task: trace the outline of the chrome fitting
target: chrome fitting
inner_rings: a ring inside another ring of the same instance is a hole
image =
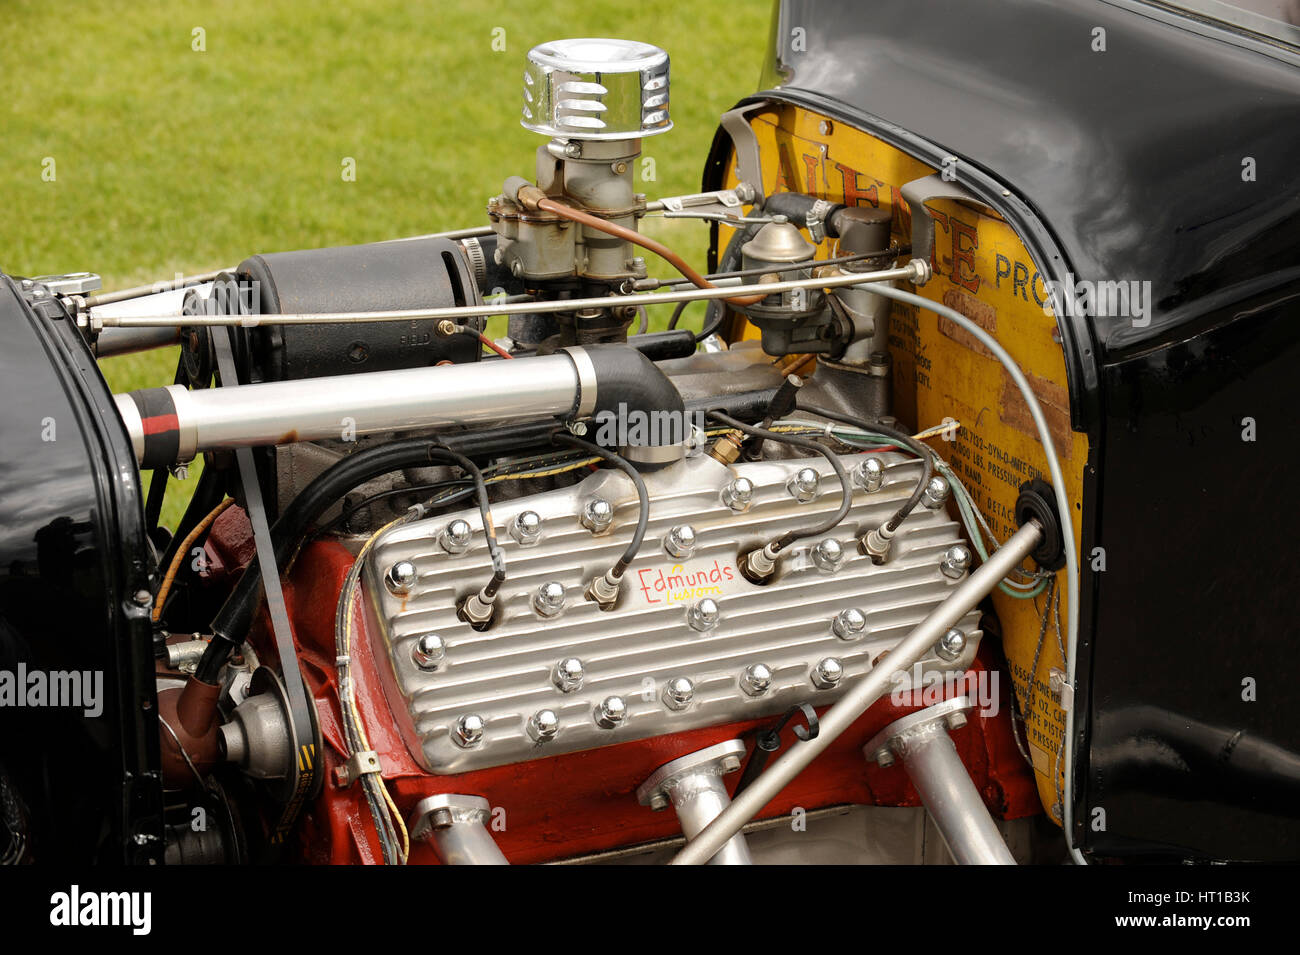
[[[522,546],[530,546],[539,542],[541,536],[542,522],[540,515],[536,511],[528,510],[518,514],[511,523],[509,532],[512,538]]]
[[[582,661],[574,656],[560,661],[552,670],[552,682],[562,693],[570,693],[575,692],[582,687],[585,676],[585,670]]]
[[[970,549],[963,544],[955,544],[945,552],[940,568],[943,575],[951,579],[960,579],[971,566],[972,558]]]
[[[445,658],[446,644],[439,635],[432,633],[425,633],[418,638],[412,650],[412,659],[421,670],[434,670],[438,668]]]
[[[722,502],[731,510],[739,512],[746,510],[752,502],[754,487],[752,481],[745,477],[736,477],[724,487],[721,493]]]

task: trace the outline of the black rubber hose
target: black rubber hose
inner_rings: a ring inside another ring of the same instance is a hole
[[[726,247],[717,267],[716,273],[724,273],[735,270],[741,261],[741,247],[755,235],[762,224],[756,223],[741,229],[736,229]],[[716,300],[710,300],[702,329],[696,336],[696,342],[701,341],[716,333],[723,323],[727,314],[727,308],[723,302]],[[751,215],[761,215],[761,212],[751,212]]]
[[[593,345],[583,348],[594,367],[596,382],[596,401],[593,411],[597,421],[612,415],[619,417],[631,412],[647,415],[658,413],[667,427],[650,428],[650,446],[664,446],[681,443],[686,437],[685,405],[680,394],[669,378],[646,355],[625,345]]]
[[[734,428],[750,436],[786,444],[819,454],[828,460],[841,483],[842,496],[839,508],[831,517],[805,529],[788,531],[773,541],[775,552],[786,549],[797,540],[829,531],[842,522],[850,510],[853,493],[850,478],[839,459],[832,451],[816,441],[787,433],[775,432],[749,425],[718,411],[710,411],[709,416],[730,428]]]
[[[604,459],[627,474],[636,487],[639,501],[638,521],[629,545],[609,573],[612,578],[619,579],[636,556],[644,539],[648,525],[650,506],[648,491],[643,479],[634,466],[621,456],[592,442],[584,440],[561,430],[552,436],[555,443],[580,449]]]
[[[922,460],[924,471],[921,479],[908,499],[885,524],[885,528],[891,532],[897,529],[918,503],[934,472],[933,454],[930,448],[902,431],[878,424],[870,423],[855,416],[810,405],[799,401],[798,408],[803,412],[844,424],[862,431],[878,433],[911,450]]]
[[[284,569],[297,552],[316,519],[350,491],[368,481],[393,471],[437,462],[457,463],[450,453],[435,441],[427,438],[416,438],[359,451],[341,460],[314,479],[285,509],[271,531],[273,552],[277,567]],[[246,568],[235,588],[220,609],[211,626],[213,636],[195,672],[195,678],[206,683],[215,683],[222,666],[248,633],[261,596],[261,578],[258,562],[255,557]]]
[[[695,353],[696,345],[694,334],[687,329],[677,329],[670,323],[669,330],[637,335],[628,340],[628,344],[653,361],[660,361],[688,357]]]
[[[807,215],[818,201],[818,197],[790,192],[772,194],[764,200],[762,211],[763,216],[783,215],[792,223],[801,228],[807,228]],[[829,224],[832,215],[845,207],[844,204],[834,204],[827,212],[823,219],[824,224]],[[828,230],[828,234],[835,235]]]

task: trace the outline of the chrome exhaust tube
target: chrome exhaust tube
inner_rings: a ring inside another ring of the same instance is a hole
[[[899,756],[924,805],[937,826],[954,860],[960,865],[1013,865],[1017,864],[957,752],[948,730],[965,726],[967,711],[974,707],[972,701],[964,696],[945,701],[902,718],[887,726],[864,747],[863,752],[867,759],[888,767]]]
[[[416,805],[411,821],[411,839],[427,839],[444,865],[510,865],[485,826],[491,815],[490,803],[484,797],[453,794],[441,794],[426,798]]]
[[[548,356],[193,390],[175,385],[113,396],[141,467],[158,467],[191,460],[198,452],[326,439],[347,440],[371,433],[505,422],[556,415],[588,415],[596,402],[595,368],[590,357],[581,347]]]
[[[1031,519],[964,581],[886,656],[887,665],[871,670],[822,716],[818,736],[791,747],[733,800],[699,835],[689,841],[673,860],[672,865],[703,864],[869,708],[892,687],[895,673],[909,670],[935,643],[1035,549],[1042,537],[1042,527]]]
[[[724,776],[739,769],[747,747],[741,740],[730,740],[674,760],[658,768],[637,790],[638,802],[657,811],[673,806],[688,840],[694,838],[732,802],[723,781]],[[736,833],[708,860],[711,865],[753,865],[744,834]]]

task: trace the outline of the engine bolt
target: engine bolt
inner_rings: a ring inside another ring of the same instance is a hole
[[[414,563],[408,560],[402,560],[393,564],[385,575],[385,583],[388,590],[395,595],[407,595],[418,580],[418,573]]]
[[[692,605],[688,611],[688,623],[695,631],[706,632],[716,627],[720,617],[720,607],[714,599],[705,597],[701,599]]]
[[[812,671],[811,678],[814,685],[820,689],[827,689],[832,688],[840,682],[844,674],[844,669],[840,660],[834,657],[827,657],[818,662]]]
[[[966,648],[966,636],[961,630],[953,628],[948,630],[939,640],[934,647],[936,654],[941,658],[947,661],[954,661],[960,657]]]
[[[437,669],[444,659],[446,650],[445,643],[439,635],[431,633],[426,633],[419,637],[412,650],[412,659],[420,669],[427,670]]]
[[[874,457],[868,457],[855,467],[852,474],[854,482],[865,491],[872,492],[879,490],[884,485],[885,475],[885,465],[881,459]]]
[[[552,682],[561,692],[568,693],[574,692],[581,688],[585,677],[584,666],[581,660],[577,658],[567,658],[557,663],[552,672]]]
[[[450,521],[439,536],[439,544],[447,553],[455,555],[462,554],[468,549],[472,539],[472,528],[463,518]]]
[[[950,730],[955,730],[964,727],[967,723],[967,718],[964,712],[957,711],[947,715],[945,722]]]
[[[551,740],[558,734],[559,726],[559,720],[557,715],[552,709],[543,709],[538,711],[530,717],[527,723],[527,733],[536,742],[543,742]]]
[[[748,508],[752,500],[754,487],[750,479],[743,477],[737,477],[724,487],[722,493],[722,502],[731,509],[737,511],[743,511]]]
[[[663,702],[670,710],[681,710],[686,708],[693,698],[694,686],[691,680],[683,677],[679,677],[668,681],[664,688],[662,695]]]
[[[944,477],[936,475],[929,481],[921,498],[921,504],[930,509],[938,509],[942,507],[950,495],[950,484]]]
[[[584,527],[596,534],[603,533],[612,525],[614,510],[610,502],[602,498],[593,498],[587,502],[580,517],[580,521]]]
[[[537,613],[544,617],[552,617],[558,614],[564,606],[566,594],[564,585],[557,581],[548,581],[539,587],[533,599],[533,606]]]
[[[536,544],[540,540],[542,522],[541,517],[534,511],[528,510],[520,513],[515,517],[510,526],[510,534],[520,545],[525,546]]]
[[[453,734],[456,744],[464,748],[468,748],[478,744],[482,740],[484,732],[484,722],[481,717],[475,714],[467,714],[458,719],[454,728]]]
[[[595,714],[596,722],[603,728],[611,729],[623,723],[627,717],[627,707],[625,701],[620,696],[609,696],[597,706]]]
[[[664,543],[664,549],[672,557],[682,559],[690,557],[696,546],[696,533],[693,527],[687,524],[681,524],[671,528],[665,538]]]
[[[940,568],[943,575],[951,579],[960,579],[970,567],[972,560],[971,550],[963,544],[955,544],[945,552]]]
[[[845,640],[851,640],[861,635],[866,627],[866,618],[863,612],[856,608],[847,608],[838,613],[832,622],[832,631],[836,637]]]
[[[742,673],[740,679],[740,686],[743,692],[750,696],[759,696],[765,693],[771,686],[773,676],[771,668],[761,663],[748,666]]]
[[[828,538],[819,542],[812,550],[812,558],[814,563],[819,569],[831,572],[836,571],[843,557],[843,548],[839,541],[833,538]]]
[[[791,496],[801,503],[808,503],[816,498],[820,476],[816,470],[812,468],[805,467],[798,470],[788,481],[786,487]]]

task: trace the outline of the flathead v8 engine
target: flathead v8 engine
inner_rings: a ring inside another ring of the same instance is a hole
[[[658,198],[636,191],[641,140],[670,130],[668,54],[645,43],[584,39],[542,44],[526,61],[523,126],[542,135],[533,179],[509,178],[477,227],[370,245],[252,256],[240,265],[162,288],[98,294],[90,274],[8,282],[7,319],[76,354],[124,495],[114,514],[136,515],[138,552],[114,580],[123,610],[118,694],[142,730],[116,837],[132,861],[446,862],[1012,862],[1063,856],[1070,811],[1070,708],[1078,600],[1078,508],[1088,441],[1068,428],[1066,367],[1048,311],[967,275],[1030,258],[1006,221],[904,151],[805,107],[760,99],[724,115],[703,192]],[[109,397],[89,358],[180,344],[174,383]],[[701,272],[648,232],[658,217],[694,220],[714,231],[712,260]],[[205,466],[178,527],[159,526],[163,489],[200,456]],[[27,804],[6,821],[25,853],[50,849],[49,806]],[[75,529],[54,523],[35,535],[47,548]],[[39,758],[9,762],[16,779],[40,775]],[[706,304],[700,330],[681,327],[690,303]],[[797,174],[788,157],[816,135],[826,143],[806,153]],[[646,256],[662,258],[680,277],[655,278]],[[155,475],[142,503],[137,468]]]

